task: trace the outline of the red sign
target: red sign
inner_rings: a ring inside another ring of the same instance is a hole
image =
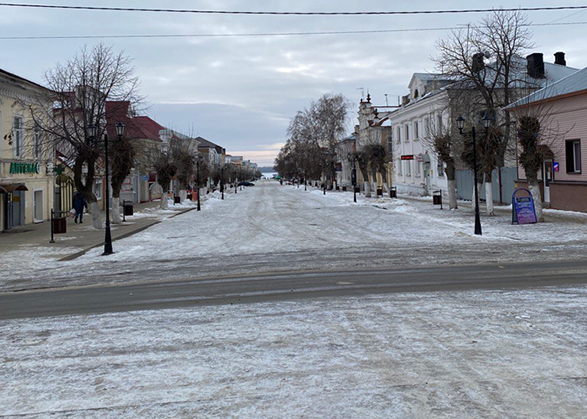
[[[414,155],[402,155],[401,158],[401,160],[414,160]]]

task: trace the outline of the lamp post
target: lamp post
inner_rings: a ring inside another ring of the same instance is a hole
[[[110,215],[109,208],[110,204],[109,195],[109,170],[108,137],[106,130],[103,135],[104,136],[105,158],[105,176],[106,180],[105,201],[106,220],[105,221],[105,238],[103,255],[109,255],[113,253],[111,232],[110,223]],[[96,125],[90,124],[87,129],[88,135],[92,141],[97,137],[98,129]],[[120,141],[124,132],[124,125],[122,122],[118,122],[115,126],[119,142]]]
[[[224,200],[224,166],[221,166],[221,174],[220,183],[221,199]]]
[[[238,185],[237,176],[237,168],[235,165],[234,178],[235,194],[237,194]]]
[[[482,230],[480,221],[479,204],[478,189],[477,166],[476,134],[475,126],[473,125],[471,128],[471,133],[473,144],[473,158],[474,180],[475,206],[475,221],[474,234],[478,235],[482,235]],[[459,116],[456,120],[457,126],[461,135],[463,134],[464,123],[465,121],[463,117]],[[491,121],[491,120],[486,113],[483,119],[483,124],[487,134]]]
[[[356,195],[356,162],[354,156],[349,153],[347,155],[348,160],[351,162],[351,181],[353,188],[353,192],[354,196],[353,198],[355,203],[357,202]]]
[[[196,187],[197,197],[197,211],[201,211],[200,198],[200,183],[201,185],[200,178],[200,164],[203,160],[203,156],[199,155],[196,160],[197,176],[197,183]]]

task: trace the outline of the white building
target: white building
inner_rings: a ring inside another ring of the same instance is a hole
[[[409,84],[410,94],[404,97],[401,107],[390,114],[395,164],[394,175],[397,192],[415,195],[428,195],[435,190],[446,190],[447,186],[443,165],[434,151],[432,140],[432,136],[443,131],[449,126],[448,121],[449,116],[447,98],[443,88],[453,82],[442,75],[421,73],[415,73]]]

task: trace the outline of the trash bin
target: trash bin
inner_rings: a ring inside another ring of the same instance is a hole
[[[440,205],[442,210],[442,191],[440,190],[433,192],[433,205]]]
[[[134,209],[133,207],[133,203],[131,202],[124,201],[123,204],[123,215],[126,216],[132,216],[133,214]]]
[[[187,193],[187,199],[191,201],[192,199],[193,201],[193,197],[192,193]]]
[[[65,234],[67,229],[66,217],[57,217],[59,218],[54,218],[52,219],[53,227],[53,234]]]
[[[181,202],[181,198],[178,196],[174,196],[174,204],[180,204]]]
[[[391,187],[390,190],[390,198],[397,198],[397,191],[396,187]]]
[[[383,196],[383,192],[382,188],[377,188],[376,191],[376,195],[379,196]]]

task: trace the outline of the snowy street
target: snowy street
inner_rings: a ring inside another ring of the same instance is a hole
[[[83,417],[88,418],[343,418],[587,418],[587,289],[582,287],[531,291],[483,291],[406,294],[352,298],[323,299],[215,307],[4,321],[0,322],[2,369],[0,373],[0,417],[39,418]]]
[[[0,350],[3,358],[0,373],[0,417],[42,418],[372,418],[587,418],[587,285],[534,288],[404,293],[328,297],[255,303],[0,320]],[[16,249],[4,255],[7,265],[0,287],[5,291],[27,288],[98,286],[149,283],[231,277],[247,280],[247,275],[312,271],[327,272],[444,265],[495,264],[522,261],[557,261],[583,258],[587,247],[586,215],[548,211],[546,224],[512,226],[507,210],[492,218],[482,217],[483,236],[473,236],[473,215],[467,207],[454,211],[441,210],[426,199],[363,199],[354,205],[351,194],[308,190],[267,181],[221,199],[215,194],[206,199],[200,212],[190,211],[171,219],[161,215],[163,222],[114,244],[115,254],[103,258],[98,248],[73,261],[62,262],[45,248]],[[27,257],[32,262],[25,271],[13,259]],[[41,290],[13,294],[47,293]]]
[[[144,231],[114,243],[115,254],[102,258],[100,248],[94,249],[82,257],[68,262],[59,261],[60,254],[48,247],[14,249],[4,255],[0,290],[11,290],[159,280],[312,270],[382,269],[407,265],[468,264],[582,259],[587,249],[587,214],[546,211],[547,222],[535,225],[511,225],[511,213],[505,209],[492,218],[482,216],[483,236],[473,235],[473,215],[467,206],[455,211],[442,210],[431,204],[431,199],[366,199],[360,194],[358,204],[353,204],[353,193],[329,192],[325,195],[315,188],[280,186],[277,182],[268,180],[221,199],[219,193],[209,195],[200,212],[193,211],[168,219]],[[165,217],[169,214],[156,212],[144,216]]]

